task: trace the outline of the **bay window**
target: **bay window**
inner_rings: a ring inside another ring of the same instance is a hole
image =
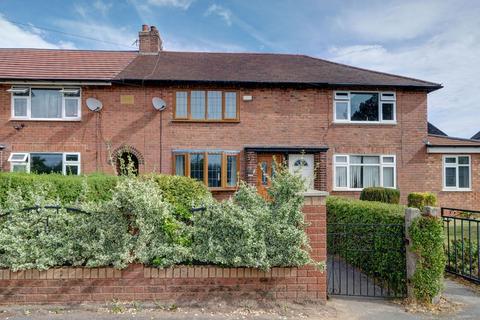
[[[177,120],[204,121],[238,121],[238,97],[237,92],[233,91],[209,90],[210,91],[198,90],[194,90],[190,91],[179,91],[175,92],[175,102],[174,119]]]
[[[367,187],[378,187],[395,188],[396,184],[396,164],[394,155],[334,155],[334,188],[337,190],[360,190]]]
[[[12,93],[11,105],[12,111],[11,113],[12,119],[31,120],[76,120],[80,119],[81,102],[80,93],[80,88],[46,88],[24,87],[13,87],[7,91]]]
[[[463,155],[461,156],[443,156],[443,189],[446,191],[471,191],[471,163],[470,156]]]
[[[392,92],[352,92],[338,91],[334,93],[334,121],[341,123],[394,123],[396,120],[396,95]]]
[[[80,175],[80,153],[34,153],[11,153],[8,159],[10,163],[12,173],[13,172],[19,172],[43,174],[56,173],[67,175]]]
[[[220,151],[195,151],[187,152],[179,151],[174,153],[174,174],[182,176],[187,176],[197,180],[201,181],[210,188],[217,189],[222,189],[235,188],[238,183],[238,173],[239,169],[238,152]]]

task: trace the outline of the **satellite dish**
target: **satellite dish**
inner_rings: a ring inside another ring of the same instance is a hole
[[[99,99],[92,98],[88,98],[87,100],[86,98],[86,103],[88,108],[92,111],[97,112],[101,110],[103,106],[101,101],[97,100]]]
[[[166,103],[163,99],[156,97],[155,96],[152,100],[153,108],[154,106],[155,110],[161,111],[165,109],[166,107]]]

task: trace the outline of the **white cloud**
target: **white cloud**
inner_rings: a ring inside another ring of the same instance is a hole
[[[28,28],[20,27],[10,22],[0,15],[0,47],[5,48],[46,48],[50,49],[67,48],[74,48],[73,43],[61,41],[57,43],[49,42],[43,38],[44,32],[34,27]]]
[[[429,119],[440,128],[452,136],[470,137],[480,129],[480,109],[476,95],[480,90],[480,81],[478,81],[480,68],[480,22],[477,10],[454,12],[458,18],[450,27],[429,36],[425,41],[420,43],[406,44],[400,47],[389,47],[381,43],[357,45],[330,48],[330,59],[340,62],[371,69],[413,77],[436,82],[444,84],[444,88],[429,94]]]
[[[101,0],[96,0],[93,4],[93,8],[97,10],[97,11],[101,13],[101,15],[106,16],[109,12],[113,5],[112,3],[108,2],[108,3]]]
[[[207,10],[205,13],[205,17],[213,14],[218,16],[223,19],[228,26],[232,26],[232,12],[228,9],[216,4],[212,4]]]
[[[72,33],[80,35],[85,35],[105,42],[87,40],[89,49],[104,49],[127,50],[129,49],[134,50],[135,46],[132,45],[137,38],[137,34],[124,27],[118,27],[106,24],[99,24],[97,20],[59,20],[54,23],[60,28],[66,32]]]
[[[336,25],[342,30],[353,33],[365,40],[374,41],[401,40],[412,39],[426,34],[436,28],[441,21],[445,25],[445,17],[447,16],[451,1],[443,1],[429,0],[425,1],[409,0],[404,0],[386,4],[384,1],[373,4],[367,4],[363,1],[351,6],[347,6],[335,20]],[[457,1],[456,6],[461,5]]]
[[[170,7],[176,7],[186,11],[195,0],[148,0],[147,3],[151,5],[157,6]]]

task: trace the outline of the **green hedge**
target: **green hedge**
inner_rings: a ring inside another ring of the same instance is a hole
[[[9,192],[20,189],[23,192],[23,196],[27,201],[29,197],[32,204],[35,200],[30,197],[35,194],[35,190],[42,186],[46,194],[46,199],[65,205],[74,206],[78,203],[109,201],[112,197],[112,191],[119,181],[126,179],[126,177],[119,177],[111,175],[101,174],[95,174],[79,176],[67,176],[56,174],[45,174],[7,173],[0,173],[0,207],[4,207]],[[211,194],[204,184],[193,179],[186,177],[158,174],[149,174],[140,177],[143,180],[151,180],[155,182],[166,201],[172,205],[176,214],[185,219],[189,220],[191,216],[190,209],[202,205],[202,203],[211,198]]]
[[[412,245],[411,250],[417,254],[418,258],[417,268],[411,280],[415,296],[419,301],[429,303],[443,290],[443,282],[446,259],[444,252],[444,237],[443,224],[441,219],[437,217],[426,217],[420,216],[413,221],[409,229],[409,233],[412,241]]]
[[[404,223],[404,206],[336,197],[327,197],[328,238],[328,252],[339,255],[348,263],[360,269],[365,273],[379,280],[385,281],[389,287],[397,292],[404,292],[406,287],[405,278],[405,258],[403,233]],[[380,228],[379,224],[391,225]],[[346,226],[343,224],[351,224]]]
[[[437,198],[435,194],[427,192],[422,193],[418,192],[413,192],[408,195],[408,207],[412,207],[417,208],[423,211],[424,207],[427,206],[436,206],[437,202]]]
[[[397,189],[386,188],[380,187],[371,187],[363,189],[360,195],[360,200],[371,201],[375,201],[393,204],[399,204],[400,198],[400,191]]]
[[[305,230],[304,215],[302,211],[304,200],[304,184],[301,176],[290,174],[285,167],[278,167],[276,174],[269,189],[269,202],[260,196],[255,188],[242,183],[238,191],[233,198],[223,202],[213,202],[208,205],[206,212],[196,214],[194,218],[194,243],[193,252],[196,261],[208,262],[225,266],[234,266],[255,267],[265,269],[275,266],[280,267],[302,266],[309,263],[318,264],[311,260],[308,253],[309,243]]]
[[[104,174],[94,174],[82,176],[67,176],[56,174],[45,174],[9,173],[0,173],[0,205],[4,204],[10,191],[20,189],[26,194],[37,189],[40,184],[46,186],[47,197],[53,200],[57,200],[64,205],[74,204],[78,201],[103,201],[111,199],[112,194],[112,190],[118,182],[118,177]]]
[[[69,265],[94,267],[111,266],[122,268],[133,262],[162,267],[180,264],[201,263],[229,266],[257,267],[265,269],[275,266],[302,266],[312,262],[308,253],[309,246],[302,213],[304,184],[302,178],[279,168],[269,191],[270,195],[269,202],[260,196],[255,188],[242,184],[234,198],[223,202],[215,201],[204,187],[188,178],[156,176],[135,177],[129,176],[119,178],[108,200],[94,201],[81,197],[75,205],[90,214],[44,209],[49,205],[58,203],[50,183],[33,183],[7,193],[3,208],[9,208],[9,214],[0,216],[0,268],[9,268],[16,270],[33,268],[42,269]],[[205,212],[196,212],[191,220],[175,211],[205,204],[207,208]],[[37,204],[39,209],[25,212],[20,209]],[[35,181],[36,176],[28,176]]]
[[[201,206],[211,198],[211,194],[207,187],[202,183],[189,177],[169,175],[148,174],[141,177],[144,179],[151,179],[158,185],[166,201],[172,204],[176,213],[181,217],[185,219],[191,219],[191,208]]]

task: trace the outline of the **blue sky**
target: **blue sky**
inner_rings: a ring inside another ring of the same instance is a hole
[[[366,68],[424,79],[444,84],[445,88],[429,95],[429,120],[452,136],[469,137],[480,130],[480,108],[475,94],[480,92],[480,2],[463,0],[388,1],[254,0],[86,0],[69,1],[0,0],[0,47],[26,47],[135,50],[134,42],[141,24],[156,25],[164,41],[164,50],[199,51],[261,52],[301,53]],[[37,28],[36,26],[104,41],[95,41]]]

